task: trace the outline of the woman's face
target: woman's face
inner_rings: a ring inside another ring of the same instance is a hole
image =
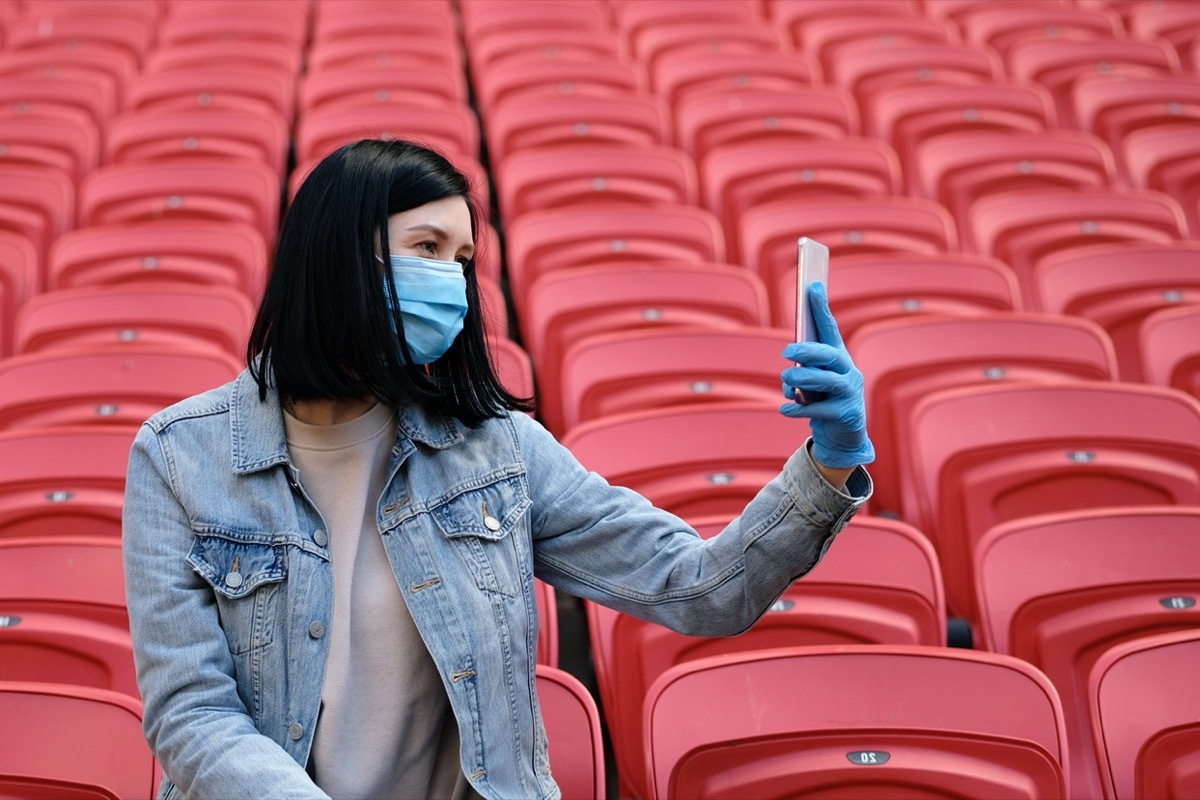
[[[472,233],[470,212],[465,199],[457,196],[450,196],[390,216],[388,220],[389,247],[391,255],[412,256],[444,261],[456,261],[465,265],[473,256],[475,249]]]

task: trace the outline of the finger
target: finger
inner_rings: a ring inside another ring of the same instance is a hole
[[[790,396],[788,388],[819,392],[831,396],[840,396],[847,393],[850,383],[846,377],[830,371],[803,366],[786,369],[781,373],[785,396]]]
[[[830,310],[824,283],[817,281],[809,286],[809,302],[820,341],[837,348],[844,348],[844,343],[836,322]]]
[[[843,350],[824,344],[813,342],[796,342],[786,346],[781,355],[786,359],[795,363],[813,366],[821,366],[839,371],[846,371],[851,363],[847,353]]]

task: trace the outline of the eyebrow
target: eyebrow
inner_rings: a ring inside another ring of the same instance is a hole
[[[407,228],[407,232],[428,231],[444,241],[449,238],[446,232],[439,227],[431,223],[418,223]],[[468,244],[469,249],[474,253],[475,247],[474,241]]]

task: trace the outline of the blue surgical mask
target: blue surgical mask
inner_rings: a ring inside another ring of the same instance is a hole
[[[397,293],[406,342],[416,364],[429,364],[441,357],[450,347],[462,329],[467,307],[465,279],[462,264],[409,256],[391,256],[392,279]],[[394,311],[396,298],[389,292],[385,280],[385,291],[389,307]]]

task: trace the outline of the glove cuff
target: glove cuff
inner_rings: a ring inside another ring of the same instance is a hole
[[[870,440],[864,437],[862,444],[853,450],[833,449],[824,446],[814,438],[811,454],[816,461],[827,467],[837,469],[846,469],[865,465],[874,461],[875,457],[874,447]]]

